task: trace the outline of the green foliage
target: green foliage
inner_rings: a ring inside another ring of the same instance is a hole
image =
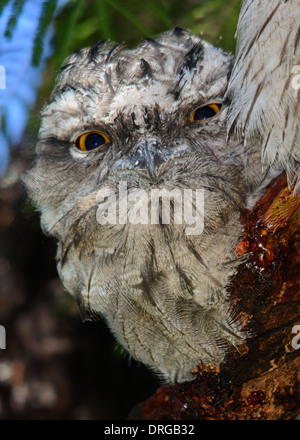
[[[56,30],[55,43],[56,50],[50,64],[50,72],[48,71],[49,88],[52,87],[54,74],[67,56],[75,50],[92,44],[99,40],[108,39],[118,42],[125,42],[128,47],[132,47],[139,41],[145,37],[150,37],[176,26],[188,28],[210,42],[233,52],[235,47],[235,41],[234,36],[240,8],[241,0],[185,0],[142,0],[72,0],[65,7],[55,21]]]
[[[4,8],[8,3],[10,0],[1,0],[0,3],[0,14],[1,14]]]
[[[13,6],[13,12],[8,22],[8,24],[5,33],[5,37],[10,38],[11,38],[12,34],[17,22],[17,20],[22,10],[22,8],[25,2],[25,0],[15,0]],[[3,8],[8,2],[8,0],[1,2],[0,7],[0,15],[1,13]]]
[[[228,1],[220,0],[216,0],[212,1],[208,0],[203,1],[198,3],[200,5],[192,9],[187,15],[187,22],[191,23],[190,29],[197,34],[202,33],[207,40],[214,44],[222,47],[228,51],[234,52],[235,46],[235,41],[234,37],[240,9],[241,5],[241,0],[232,0]]]
[[[99,40],[107,39],[126,42],[127,46],[131,47],[144,37],[149,37],[173,27],[178,26],[191,29],[194,33],[202,35],[205,39],[230,51],[234,51],[235,44],[234,35],[241,3],[241,0],[177,0],[70,0],[55,20],[56,37],[54,42],[56,50],[50,64],[50,69],[52,76],[68,55],[76,49],[91,45]],[[41,58],[43,37],[52,18],[58,0],[47,0],[44,4],[36,37],[32,59],[32,63],[37,66]],[[11,36],[20,14],[25,0],[13,0],[13,13],[7,25],[6,36]],[[9,0],[1,0],[0,5],[0,14],[3,9]],[[48,86],[52,87],[53,77]]]
[[[78,30],[78,24],[82,18],[83,14],[84,14],[86,1],[84,0],[77,0],[69,3],[63,12],[63,15],[59,19],[58,23],[56,27],[56,47],[57,49],[54,58],[56,62],[57,67],[59,67],[70,52],[74,50],[71,43],[75,40],[76,42],[76,37]]]
[[[76,49],[93,44],[96,40],[109,39],[115,41],[125,41],[129,47],[133,46],[136,42],[144,37],[150,37],[158,33],[176,26],[190,28],[194,33],[203,35],[203,38],[228,50],[233,52],[235,44],[234,35],[241,3],[241,0],[184,0],[138,0],[70,0],[55,21],[56,32],[55,43],[56,50],[51,62],[56,70],[62,63],[66,56]],[[36,37],[32,59],[33,65],[38,65],[42,51],[42,40],[55,11],[57,0],[47,0],[44,4]],[[13,0],[13,13],[7,25],[6,36],[10,37],[14,29],[23,6],[26,0]],[[0,14],[3,9],[9,0],[1,0],[0,5]]]
[[[55,19],[54,53],[45,72],[43,85],[39,94],[40,98],[37,104],[37,108],[31,111],[31,121],[28,129],[33,132],[38,124],[37,114],[49,95],[52,88],[57,71],[67,56],[75,50],[91,45],[100,40],[108,39],[118,42],[125,42],[128,47],[132,47],[139,41],[145,37],[150,37],[176,26],[186,28],[210,42],[229,51],[234,52],[235,46],[235,40],[234,36],[241,4],[241,0],[109,0],[70,0]],[[32,59],[33,65],[38,65],[41,56],[43,37],[52,18],[58,0],[47,0],[44,5],[35,42]],[[6,35],[11,36],[25,0],[11,0],[13,4],[13,14],[7,26]],[[3,8],[10,0],[0,0],[0,13]]]
[[[34,66],[38,66],[42,53],[43,49],[42,44],[43,38],[49,25],[51,21],[57,5],[57,0],[49,0],[43,4],[42,12],[39,25],[38,31],[35,39],[33,55],[32,59],[32,63]]]

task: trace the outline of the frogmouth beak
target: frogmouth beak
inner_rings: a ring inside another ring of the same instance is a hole
[[[134,167],[147,170],[150,176],[151,180],[156,181],[158,177],[158,170],[161,164],[165,161],[164,156],[161,145],[159,141],[155,139],[145,139],[139,143],[133,158],[134,162]]]
[[[174,154],[172,147],[164,146],[162,144],[158,139],[147,137],[139,140],[131,154],[124,156],[115,162],[115,168],[128,169],[136,171],[146,171],[153,183],[156,183],[159,179],[159,169],[161,165],[169,160]]]

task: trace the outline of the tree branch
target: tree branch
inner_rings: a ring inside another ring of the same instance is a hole
[[[195,372],[195,381],[170,386],[166,385],[160,387],[155,394],[146,401],[134,407],[128,419],[162,420],[215,419],[263,419],[272,420],[293,418],[300,410],[300,337],[298,344],[292,332],[295,325],[300,324],[300,195],[293,197],[292,190],[288,189],[285,176],[281,176],[271,183],[263,196],[251,212],[246,210],[242,213],[241,218],[245,226],[243,236],[237,250],[239,254],[246,257],[228,288],[234,307],[239,307],[250,335],[245,345],[239,351],[232,349],[221,366],[199,366]]]

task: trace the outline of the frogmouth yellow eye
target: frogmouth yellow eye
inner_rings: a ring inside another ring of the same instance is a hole
[[[77,148],[78,148],[82,151],[86,152],[87,151],[91,151],[103,146],[104,145],[109,142],[110,142],[109,138],[103,133],[95,130],[96,131],[90,131],[82,134],[77,138],[76,143]]]
[[[198,108],[193,112],[190,118],[190,122],[198,122],[198,121],[210,119],[217,115],[220,112],[222,105],[218,103],[213,103],[211,104],[205,105]]]

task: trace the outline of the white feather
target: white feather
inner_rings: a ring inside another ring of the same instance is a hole
[[[240,15],[237,31],[238,41],[236,58],[228,89],[227,95],[232,101],[229,115],[228,130],[229,136],[233,135],[240,139],[249,140],[259,143],[261,147],[262,161],[267,164],[280,165],[286,170],[290,186],[296,182],[295,192],[300,190],[300,132],[299,128],[300,106],[300,88],[294,87],[298,82],[295,66],[300,66],[300,0],[244,0]]]

